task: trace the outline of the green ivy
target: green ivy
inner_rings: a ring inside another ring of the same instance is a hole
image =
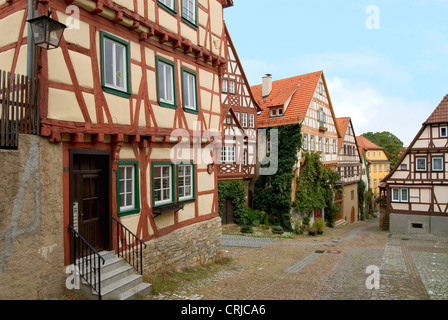
[[[230,181],[218,181],[218,191],[219,213],[222,219],[223,215],[223,209],[226,199],[231,199],[234,207],[234,221],[239,225],[246,225],[245,212],[245,195],[244,182],[241,180],[232,180]]]
[[[270,128],[278,130],[278,169],[276,174],[271,176],[261,176],[255,181],[254,204],[254,208],[266,212],[270,217],[272,225],[281,225],[285,231],[292,231],[290,216],[290,212],[292,205],[291,195],[292,191],[292,182],[294,178],[293,166],[298,162],[298,156],[302,143],[301,124],[293,124]]]
[[[302,157],[304,161],[299,177],[297,179],[296,210],[305,214],[305,216],[309,216],[316,209],[325,208],[325,218],[328,226],[333,226],[334,220],[334,214],[338,210],[337,206],[334,202],[334,195],[339,187],[336,187],[336,181],[340,180],[340,175],[335,171],[328,167],[324,167],[321,161],[321,152],[312,153],[308,152],[303,152]]]

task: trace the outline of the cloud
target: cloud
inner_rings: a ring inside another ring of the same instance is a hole
[[[360,135],[367,132],[376,132],[389,131],[398,137],[407,146],[410,144],[420,129],[423,123],[431,114],[436,107],[428,101],[411,101],[399,96],[386,96],[370,85],[365,83],[349,81],[349,80],[337,77],[327,79],[327,83],[336,117],[351,117],[356,135]]]

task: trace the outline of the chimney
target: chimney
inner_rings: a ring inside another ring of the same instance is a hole
[[[270,74],[266,74],[266,76],[262,78],[262,96],[265,97],[269,96],[272,90],[272,75]]]

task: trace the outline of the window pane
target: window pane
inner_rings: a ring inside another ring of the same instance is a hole
[[[408,202],[408,189],[401,189],[401,201],[404,202]]]
[[[417,170],[422,170],[422,171],[426,170],[426,158],[418,158],[417,161]]]
[[[116,86],[120,88],[124,89],[125,85],[125,47],[119,44],[115,44],[116,50],[116,72],[115,76],[116,80]]]
[[[442,158],[433,158],[432,163],[433,161],[433,170],[436,171],[442,171],[443,169],[443,162]]]
[[[392,189],[392,201],[399,201],[399,189]]]
[[[107,39],[104,39],[104,64],[105,84],[113,86],[114,84],[114,72],[113,51],[113,43]]]

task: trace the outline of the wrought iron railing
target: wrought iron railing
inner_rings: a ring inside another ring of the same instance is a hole
[[[101,265],[105,264],[105,259],[72,227],[72,226],[68,226],[73,236],[73,261],[75,268],[75,272],[79,273],[79,274],[90,286],[97,293],[100,300],[102,299],[101,288]]]
[[[134,234],[127,228],[123,224],[113,217],[113,221],[115,222],[116,230],[116,241],[117,255],[125,259],[128,263],[134,267],[134,269],[142,275],[143,273],[143,247],[146,248],[146,244]]]
[[[0,148],[7,149],[17,149],[19,141],[19,133],[38,135],[40,130],[39,116],[39,84],[37,79],[20,75],[12,74],[8,72],[0,70]]]

